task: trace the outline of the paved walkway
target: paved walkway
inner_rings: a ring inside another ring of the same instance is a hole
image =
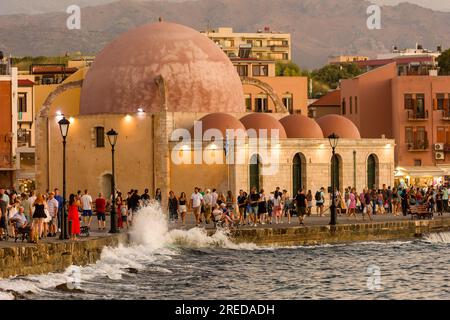
[[[106,230],[98,230],[97,220],[94,218],[91,226],[90,237],[86,238],[81,236],[80,241],[86,241],[93,238],[112,236],[109,232],[110,226],[109,217],[107,217]],[[291,220],[291,224],[287,224],[287,218],[284,216],[282,224],[271,224],[259,225],[256,227],[246,225],[239,228],[242,229],[269,228],[280,228],[299,227],[298,218],[294,216]],[[306,227],[309,226],[325,226],[329,224],[330,220],[329,214],[321,218],[315,215],[305,218],[304,222]],[[361,214],[357,214],[357,221],[354,217],[350,218],[344,215],[342,216],[338,216],[338,224],[353,224],[372,223],[366,216],[364,221]],[[404,221],[411,220],[411,216],[375,215],[373,218],[373,222]],[[192,212],[187,214],[187,225],[184,227],[181,226],[181,221],[169,224],[169,229],[183,229],[187,230],[195,227],[195,220]],[[35,246],[35,244],[24,242],[22,243],[19,239],[16,244],[12,238],[7,241],[0,241],[0,248],[19,246]],[[62,242],[59,239],[59,235],[56,236],[58,237],[41,239],[41,243]],[[435,215],[435,219],[450,218],[450,213],[445,213],[442,217]],[[214,229],[212,223],[209,225],[202,225],[205,229],[210,230]],[[126,232],[126,229],[119,231],[122,233]]]

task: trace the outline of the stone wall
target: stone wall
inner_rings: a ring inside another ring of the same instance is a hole
[[[289,246],[312,245],[331,244],[370,241],[382,241],[398,239],[411,239],[416,237],[420,237],[428,233],[450,231],[450,219],[437,219],[439,220],[404,221],[363,224],[345,225],[339,225],[335,227],[327,226],[295,227],[291,228],[271,229],[247,229],[239,230],[233,234],[232,238],[235,243],[253,243],[262,246]]]
[[[99,238],[92,238],[85,241],[44,243],[37,245],[33,245],[25,243],[10,247],[0,248],[0,278],[4,278],[21,275],[40,274],[44,274],[52,272],[61,272],[71,265],[78,265],[82,266],[94,263],[100,258],[103,248],[107,246],[116,246],[121,242],[125,242],[127,238],[126,233],[117,235]]]

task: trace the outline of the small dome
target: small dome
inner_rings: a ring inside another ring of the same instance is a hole
[[[333,114],[329,114],[318,119],[316,121],[322,129],[324,137],[327,137],[333,133],[337,134],[340,138],[347,139],[361,139],[360,133],[358,129],[354,123],[350,120],[342,116]]]
[[[280,120],[280,122],[283,126],[286,132],[288,138],[303,138],[320,139],[324,138],[322,130],[318,124],[312,119],[302,115],[290,115],[285,117]]]
[[[260,130],[267,130],[267,138],[271,138],[271,130],[278,130],[279,133],[278,136],[281,140],[287,138],[286,132],[284,128],[278,120],[272,116],[268,114],[264,113],[253,113],[248,115],[247,115],[240,119],[240,120],[247,130],[253,129],[256,130],[257,135],[259,138]]]
[[[231,61],[215,43],[196,30],[175,23],[159,22],[141,26],[121,35],[104,48],[97,56],[84,81],[81,93],[80,114],[131,113],[135,113],[140,106],[148,113],[161,111],[164,102],[155,81],[161,76],[165,79],[167,91],[167,107],[170,112],[245,112],[244,96],[241,81]]]
[[[234,130],[234,137],[239,137],[243,134],[238,132],[239,129],[246,135],[246,129],[242,123],[238,119],[231,115],[224,113],[212,113],[205,116],[198,121],[202,123],[202,135],[207,131],[211,129],[215,129],[219,130],[222,134],[222,138],[226,138],[227,129],[231,129]],[[190,131],[192,136],[194,136],[194,126]]]

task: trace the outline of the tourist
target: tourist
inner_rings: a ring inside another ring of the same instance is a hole
[[[245,224],[246,216],[246,209],[247,195],[242,189],[239,191],[239,195],[237,199],[238,208],[239,216],[239,223],[240,225],[244,225]]]
[[[82,206],[83,213],[82,211],[82,213],[84,226],[86,226],[90,228],[92,221],[93,211],[92,209],[93,205],[93,201],[92,197],[88,194],[87,188],[84,192],[84,194],[80,199]]]
[[[218,194],[216,190],[217,189],[212,189],[212,193],[211,194],[212,200],[211,204],[213,208],[214,208],[217,203],[218,198]]]
[[[221,223],[222,219],[223,211],[221,210],[220,209],[218,205],[216,204],[213,208],[212,213],[212,217],[214,225],[214,228],[217,228],[218,224]]]
[[[32,239],[32,231],[29,223],[25,215],[25,210],[23,206],[20,206],[18,210],[15,214],[10,220],[10,222],[15,224],[15,227],[19,233],[22,232],[28,232],[30,239]]]
[[[149,205],[150,203],[151,198],[149,194],[149,190],[147,187],[144,191],[144,195],[143,193],[141,196],[142,203],[144,207]]]
[[[124,215],[127,216],[127,207],[126,202],[123,198],[122,192],[118,191],[116,201],[117,209],[119,214],[118,215],[118,223],[117,225],[119,229],[122,229],[123,227],[123,217]]]
[[[36,199],[36,194],[34,190],[32,191],[31,191],[29,199],[28,197],[28,201],[29,213],[25,212],[25,214],[30,216],[32,219],[34,208],[34,203]]]
[[[306,196],[303,189],[300,189],[297,194],[295,199],[296,203],[296,208],[299,221],[300,226],[304,226],[304,216],[306,215],[307,201]]]
[[[222,203],[226,203],[226,199],[223,193],[221,192],[219,192],[218,195],[217,199],[217,203],[219,206],[220,207]]]
[[[265,224],[268,208],[267,207],[267,202],[266,195],[264,189],[261,189],[259,194],[258,207],[257,222],[263,225]],[[267,220],[271,223],[272,223],[272,220],[270,216],[270,219]]]
[[[450,189],[445,186],[443,186],[442,190],[443,196],[442,194],[443,206],[443,212],[449,212],[449,205],[448,207],[449,201],[449,191]]]
[[[170,190],[169,195],[168,201],[169,219],[170,223],[174,223],[178,221],[178,208],[179,210],[178,204],[178,200],[176,197],[174,192]]]
[[[58,232],[62,231],[61,230],[61,220],[64,203],[63,197],[61,196],[58,188],[54,188],[55,198],[58,202],[58,213],[57,217],[58,225]]]
[[[162,193],[160,188],[157,188],[155,191],[155,199],[159,204],[160,206],[162,203]]]
[[[408,197],[408,193],[406,189],[402,189],[400,198],[402,210],[403,216],[407,216],[408,212],[409,201]]]
[[[187,197],[185,192],[182,192],[178,200],[179,204],[179,212],[181,216],[182,222],[182,226],[185,227],[186,225],[187,204]]]
[[[349,198],[348,213],[347,212],[348,217],[354,216],[355,218],[355,220],[357,220],[356,211],[357,198],[356,195],[356,189],[354,188],[350,190],[349,194]]]
[[[324,198],[324,191],[326,190],[322,186],[320,190],[316,192],[315,196],[316,206],[316,214],[320,216],[321,217],[323,216],[324,204],[325,199]]]
[[[134,217],[134,216],[138,211],[140,206],[140,202],[141,198],[138,193],[138,190],[132,190],[131,193],[128,203],[128,208],[129,208],[131,212],[131,216]]]
[[[275,223],[277,224],[282,223],[282,196],[281,192],[274,191],[273,204],[273,209],[272,214],[275,218]]]
[[[309,189],[306,195],[307,201],[307,217],[310,217],[312,213],[313,201],[312,191],[310,190]]]
[[[205,194],[203,197],[204,203],[204,212],[205,222],[206,224],[210,224],[211,220],[211,216],[213,208],[212,203],[212,196],[211,191],[210,189],[206,189]]]
[[[436,213],[441,216],[443,215],[443,201],[442,197],[443,197],[442,189],[440,188],[438,188],[436,192],[435,198],[436,206]]]
[[[236,206],[236,199],[232,193],[233,192],[229,190],[227,193],[226,202],[226,206],[229,212],[232,219],[237,219],[238,214],[237,213],[235,218]]]
[[[373,221],[372,216],[371,195],[371,191],[368,189],[364,189],[364,194],[361,195],[362,199],[360,201],[364,204],[364,208],[362,212],[362,216],[364,222],[365,219],[365,215],[367,214],[367,217],[368,215],[370,221]]]
[[[2,188],[0,188],[0,241],[5,240],[7,240],[8,232],[7,210],[7,209],[9,201],[9,198],[7,203],[5,195],[5,190]]]
[[[68,207],[69,205],[68,219],[71,223],[71,230],[69,230],[70,234],[70,239],[74,241],[78,241],[78,240],[77,236],[80,235],[80,227],[79,212],[78,208],[80,207],[80,203],[76,196],[72,193],[69,198],[69,200]]]
[[[399,199],[398,192],[397,188],[394,187],[392,191],[392,212],[394,216],[398,216],[399,208]]]
[[[57,220],[58,216],[59,204],[57,200],[55,198],[55,194],[56,193],[52,192],[49,195],[48,202],[47,200],[48,207],[48,211],[51,218],[51,220],[49,224],[49,230],[48,237],[55,237],[56,235],[57,227]]]
[[[26,193],[22,193],[20,199],[21,197],[21,207],[23,207],[24,211],[24,215],[27,219],[28,223],[31,223],[32,219],[31,215],[29,215],[29,212],[31,212],[30,204],[28,200],[28,196]]]
[[[42,238],[43,234],[43,229],[44,219],[48,217],[47,216],[45,212],[45,210],[47,207],[47,203],[46,203],[42,194],[38,194],[35,201],[33,205],[34,209],[33,220],[33,233],[35,236],[35,238],[33,242],[36,243]]]
[[[282,194],[283,199],[282,199],[284,215],[286,216],[288,220],[288,224],[292,223],[291,222],[291,211],[293,208],[293,202],[290,196],[289,195],[287,190],[283,190],[283,196]],[[311,198],[312,200],[312,195],[311,194]],[[312,205],[312,201],[311,202],[311,207]]]
[[[191,196],[191,197],[189,205],[190,209],[192,209],[195,217],[196,222],[196,226],[199,227],[200,225],[200,213],[201,207],[203,203],[203,198],[201,194],[200,195],[199,190],[197,187],[194,189],[194,193]]]
[[[97,218],[98,222],[98,229],[101,230],[105,230],[106,226],[106,200],[101,192],[100,194],[99,192],[98,197],[95,201],[95,205]],[[119,196],[116,199],[116,203],[117,205],[117,200],[119,200]],[[121,217],[120,210],[118,216]]]
[[[251,193],[249,197],[249,205],[248,209],[249,215],[249,225],[252,224],[256,227],[257,225],[258,208],[258,203],[260,199],[260,195],[257,192],[256,186],[251,189]]]

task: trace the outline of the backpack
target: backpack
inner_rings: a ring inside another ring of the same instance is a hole
[[[320,191],[317,191],[315,195],[315,200],[317,201],[321,201],[322,200],[321,193]]]

